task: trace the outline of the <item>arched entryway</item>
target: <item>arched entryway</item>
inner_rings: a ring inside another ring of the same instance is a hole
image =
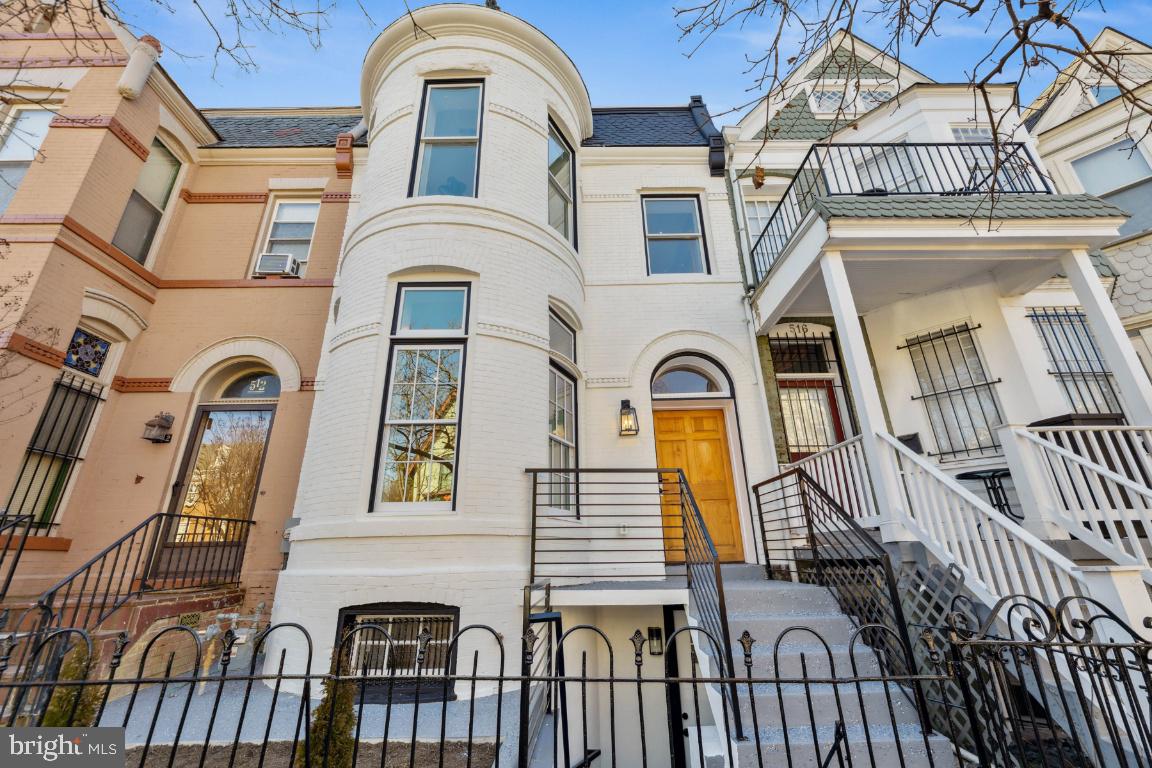
[[[744,562],[745,554],[741,530],[736,473],[738,448],[731,381],[726,371],[711,358],[697,354],[683,354],[669,358],[656,368],[652,380],[653,425],[658,465],[662,467],[677,467],[683,470],[721,561],[728,562]],[[677,521],[669,518],[666,522],[666,540],[679,535],[675,528]],[[669,560],[676,561],[674,547],[669,550]]]
[[[265,363],[242,361],[224,366],[208,377],[201,389],[200,400],[194,414],[173,491],[169,511],[172,516],[166,530],[163,549],[153,570],[153,577],[174,578],[184,573],[186,563],[199,561],[196,550],[212,547],[212,562],[204,567],[238,568],[257,492],[281,383],[279,378]]]

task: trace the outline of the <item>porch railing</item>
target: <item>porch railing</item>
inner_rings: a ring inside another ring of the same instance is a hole
[[[862,526],[869,527],[879,524],[880,519],[863,449],[862,438],[858,435],[788,465],[788,469],[802,470],[849,515]]]
[[[1143,579],[1152,585],[1152,552],[1149,548],[1152,527],[1152,428],[1120,426],[1094,426],[1090,427],[1055,427],[1013,428],[1010,433],[1025,462],[1026,482],[1030,484],[1042,517],[1050,517],[1061,523],[1068,533],[1121,563],[1137,563],[1144,566]]]
[[[804,468],[793,468],[753,487],[753,494],[757,507],[768,578],[816,584],[827,587],[834,595],[842,610],[860,626],[884,627],[861,637],[876,651],[884,670],[911,674],[916,667],[894,571],[888,554],[838,502]]]
[[[15,515],[6,517],[0,517],[0,603],[4,600],[11,585],[17,567],[23,553],[34,523],[34,518],[30,515]]]
[[[1003,142],[998,145],[989,143],[890,143],[886,144],[832,143],[813,144],[751,250],[754,284],[759,285],[767,276],[818,199],[827,196],[866,196],[871,197],[921,195],[976,197],[1003,194],[1051,194],[1050,186],[1025,145],[1017,142]],[[979,202],[973,200],[973,215]]]
[[[607,581],[639,582],[664,579],[683,566],[690,598],[689,613],[716,643],[714,648],[707,639],[699,646],[714,658],[722,673],[733,674],[733,655],[719,555],[682,469],[583,469],[561,470],[530,468],[525,471],[532,477],[532,582],[543,579],[559,585]],[[725,689],[738,736],[743,733],[734,689]]]
[[[221,586],[238,582],[250,528],[254,523],[250,520],[158,513],[144,520],[41,595],[37,603],[51,619],[51,628],[94,628],[131,600],[151,591]]]
[[[900,520],[943,565],[954,565],[963,573],[966,587],[987,606],[991,607],[1004,597],[1016,594],[1027,594],[1047,605],[1054,605],[1066,596],[1086,594],[1081,571],[1076,564],[1017,523],[974,495],[932,462],[912,451],[890,434],[877,433],[881,454],[896,472],[901,484],[903,514]]]

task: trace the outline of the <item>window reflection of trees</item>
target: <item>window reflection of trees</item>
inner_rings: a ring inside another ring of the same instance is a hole
[[[218,541],[240,536],[239,526],[232,525],[226,520],[244,520],[249,517],[271,418],[269,411],[215,411],[206,416],[209,420],[204,430],[191,473],[182,512],[186,517],[181,519],[176,541]],[[201,518],[221,518],[225,520],[207,520]]]

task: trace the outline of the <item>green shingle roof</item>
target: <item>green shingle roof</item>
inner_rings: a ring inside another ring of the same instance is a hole
[[[817,118],[810,108],[807,93],[801,92],[796,95],[775,114],[767,124],[764,130],[757,135],[756,139],[820,141],[828,137],[832,132],[835,121]]]
[[[948,218],[991,217],[1000,219],[1126,217],[1127,213],[1114,205],[1087,194],[1053,195],[1031,194],[1003,194],[993,201],[984,195],[946,196],[913,195],[905,196],[822,196],[816,200],[814,207],[823,218],[838,217],[867,218]]]
[[[885,80],[894,79],[892,74],[846,49],[840,48],[831,55],[822,60],[820,64],[813,70],[813,74],[817,75],[822,79],[854,80],[859,78]]]

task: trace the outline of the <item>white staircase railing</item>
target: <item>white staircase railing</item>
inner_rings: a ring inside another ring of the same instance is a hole
[[[880,524],[880,518],[869,474],[861,437],[856,436],[788,465],[782,469],[803,469],[830,496],[863,527],[871,527]]]
[[[1143,579],[1152,585],[1152,556],[1146,546],[1152,533],[1152,429],[1135,427],[1062,427],[1058,428],[1012,428],[1011,436],[1024,461],[1028,483],[1041,517],[1056,521],[1065,531],[1118,563],[1143,565]]]
[[[891,435],[878,433],[881,454],[894,465],[902,485],[904,514],[902,522],[944,565],[955,565],[965,575],[965,585],[989,607],[1008,595],[1027,594],[1049,605],[1056,605],[1063,597],[1087,594],[1081,570],[1074,562],[971,493],[933,463],[912,451]]]

